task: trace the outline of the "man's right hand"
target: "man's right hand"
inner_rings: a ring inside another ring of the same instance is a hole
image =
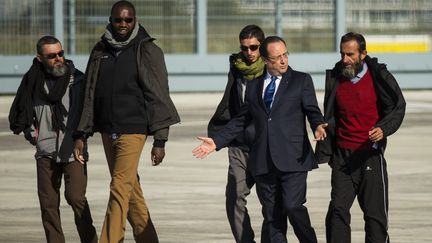
[[[83,154],[84,147],[85,143],[84,139],[80,138],[79,138],[75,140],[74,145],[73,153],[75,160],[79,161],[82,165],[83,163],[84,165],[85,161]]]
[[[34,137],[33,136],[30,131],[25,131],[24,134],[25,139],[31,144],[34,146],[36,145],[36,138]]]
[[[198,137],[196,138],[202,141],[202,144],[194,149],[192,152],[195,157],[198,158],[205,158],[207,155],[216,150],[216,145],[213,140],[212,138],[206,137]]]

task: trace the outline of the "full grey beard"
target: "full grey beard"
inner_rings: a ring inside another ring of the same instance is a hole
[[[355,78],[358,73],[362,71],[363,67],[363,64],[360,62],[356,62],[352,67],[348,67],[344,66],[342,70],[342,75],[347,78],[350,79]]]
[[[59,77],[64,76],[67,72],[67,65],[63,64],[59,66],[57,66],[51,67],[46,69],[48,73],[55,77]]]

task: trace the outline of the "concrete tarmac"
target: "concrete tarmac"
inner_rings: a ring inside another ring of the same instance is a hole
[[[152,137],[148,140],[141,158],[139,169],[143,191],[161,243],[234,243],[225,212],[225,198],[224,194],[228,166],[226,149],[217,152],[202,160],[193,157],[190,151],[200,143],[195,137],[206,134],[206,126],[223,93],[174,93],[172,97],[182,118],[182,123],[172,127],[166,148],[167,156],[160,166],[152,167],[149,159]],[[407,111],[405,120],[399,131],[390,137],[386,157],[388,163],[390,208],[389,215],[390,223],[389,228],[391,243],[423,243],[432,242],[432,105],[432,91],[403,91],[407,102]],[[11,242],[30,243],[46,241],[40,217],[40,212],[36,188],[36,169],[34,157],[34,148],[24,140],[23,136],[15,136],[9,131],[7,116],[13,96],[1,96],[0,104],[0,242]],[[99,134],[95,136],[89,142],[90,160],[88,164],[88,181],[87,196],[96,228],[99,235],[102,226],[109,194],[109,174]],[[330,167],[321,164],[320,168],[309,173],[308,180],[307,205],[319,242],[325,242],[325,230],[324,221],[328,205],[330,192]],[[61,205],[62,225],[67,242],[79,242],[73,219],[73,212],[61,195]],[[352,243],[364,242],[364,230],[363,216],[356,201],[351,209]],[[260,240],[260,229],[262,221],[261,208],[254,190],[248,198],[248,207],[258,243]],[[134,242],[130,226],[128,224],[124,242]],[[289,226],[288,235],[289,242],[298,242]],[[318,100],[322,101],[323,93],[318,91]]]

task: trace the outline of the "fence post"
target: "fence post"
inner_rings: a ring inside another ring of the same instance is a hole
[[[346,0],[335,0],[335,8],[336,6],[335,13],[335,35],[334,44],[335,42],[334,48],[337,53],[339,49],[339,43],[340,39],[346,32],[346,22],[345,24],[346,18]]]
[[[54,28],[54,35],[63,45],[64,37],[64,26],[63,19],[64,21],[63,8],[63,0],[54,0],[54,18],[52,19]]]
[[[196,34],[197,38],[196,40],[197,54],[200,55],[206,55],[207,53],[207,0],[196,0],[196,10],[197,8],[196,15],[196,19],[197,25],[196,29],[197,33]]]

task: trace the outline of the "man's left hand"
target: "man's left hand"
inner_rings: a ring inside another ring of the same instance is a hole
[[[384,135],[382,129],[379,127],[373,127],[369,132],[369,139],[373,142],[377,142],[383,139],[384,137]]]
[[[315,131],[314,136],[314,140],[317,141],[321,141],[323,140],[327,137],[326,130],[325,130],[328,125],[328,123],[324,123],[319,125],[318,125]]]
[[[151,151],[151,157],[152,165],[155,166],[159,165],[163,160],[165,156],[165,148],[161,147],[156,147],[154,145]]]

